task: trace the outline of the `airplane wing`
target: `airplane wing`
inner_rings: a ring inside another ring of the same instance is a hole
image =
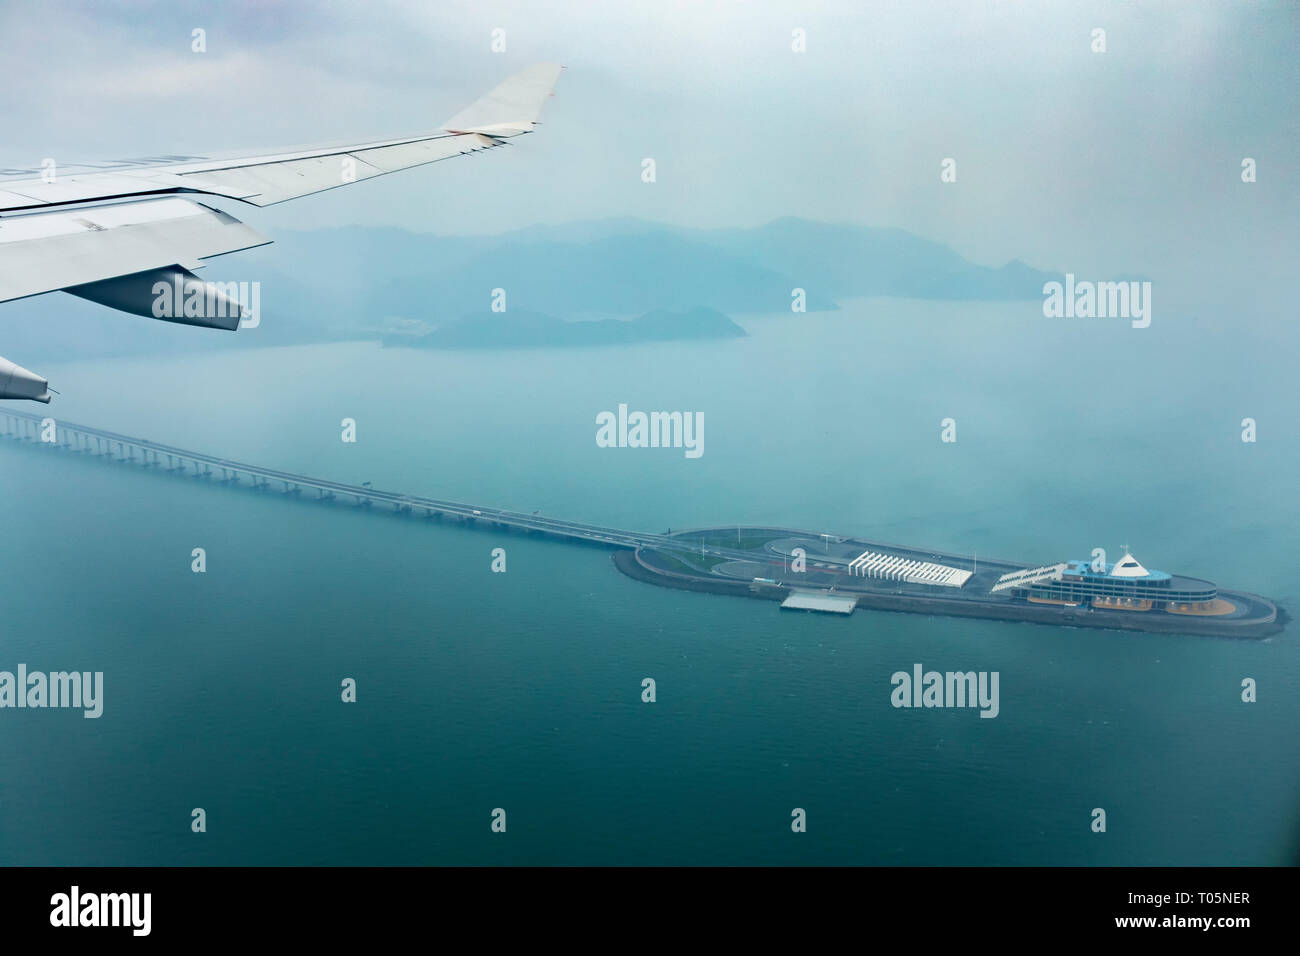
[[[201,281],[191,272],[209,258],[265,244],[270,241],[231,216],[185,197],[193,195],[219,196],[263,207],[416,166],[503,146],[506,140],[532,131],[562,69],[558,64],[538,64],[513,76],[431,132],[376,141],[299,148],[258,155],[221,159],[175,156],[36,170],[0,170],[0,302],[61,290],[127,312],[188,324],[233,330],[247,314],[226,290]],[[49,399],[44,380],[0,357],[0,398]],[[159,295],[174,293],[177,299],[200,301],[200,308],[159,308]]]
[[[266,206],[400,170],[503,145],[503,140],[532,131],[562,69],[558,64],[538,64],[513,76],[432,132],[378,141],[311,147],[246,157],[215,160],[196,157],[166,157],[77,167],[42,177],[42,170],[0,170],[0,214],[69,204],[173,193],[200,193],[240,200],[258,206]]]

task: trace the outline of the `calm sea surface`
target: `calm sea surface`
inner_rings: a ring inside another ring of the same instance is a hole
[[[104,714],[0,709],[0,864],[363,864],[478,863],[1271,864],[1295,862],[1300,831],[1300,670],[1295,627],[1266,642],[1137,635],[868,612],[846,619],[784,614],[770,603],[666,590],[625,579],[599,550],[243,491],[0,441],[0,669],[104,671]],[[61,392],[49,414],[208,453],[345,481],[651,531],[705,525],[775,524],[1040,563],[1130,546],[1145,566],[1200,576],[1299,607],[1295,331],[1277,319],[1168,308],[1144,331],[1115,320],[1045,320],[1038,305],[858,301],[833,314],[738,317],[749,339],[569,351],[427,352],[348,344],[42,367]],[[919,662],[928,669],[1000,672],[1000,715],[890,707],[890,674]],[[704,451],[596,448],[595,415],[623,403],[634,409],[704,412]],[[490,573],[492,548],[507,549],[508,572]],[[340,442],[341,419],[357,420],[357,444]],[[1107,810],[1107,833],[1090,832],[1092,808]],[[958,442],[940,442],[940,421],[955,418]],[[357,703],[339,701],[343,678],[357,680]],[[641,703],[642,678],[656,679],[658,702]],[[190,572],[194,547],[207,549],[207,573]],[[1240,701],[1245,677],[1258,681],[1258,703]],[[790,832],[794,807],[807,810],[807,833]],[[190,832],[194,807],[207,811],[207,833]],[[1258,442],[1240,441],[1245,417],[1258,422]],[[507,810],[507,833],[489,830],[496,807]]]

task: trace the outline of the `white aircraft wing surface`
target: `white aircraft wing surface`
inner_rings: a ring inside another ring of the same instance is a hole
[[[208,258],[265,244],[270,241],[230,215],[189,199],[190,195],[218,196],[263,207],[401,170],[505,145],[505,140],[531,132],[563,69],[558,64],[538,64],[514,75],[432,131],[382,140],[307,147],[226,159],[172,156],[35,170],[0,170],[0,303],[60,290],[127,312],[202,327],[236,330],[247,311],[220,283],[205,283],[192,273]],[[0,397],[49,401],[46,380],[0,357]],[[159,309],[161,296],[176,306]]]
[[[200,193],[240,200],[258,206],[266,206],[392,172],[503,145],[503,140],[532,131],[562,69],[556,64],[538,64],[515,75],[431,132],[377,141],[309,147],[259,155],[218,160],[193,157],[166,157],[77,167],[43,176],[41,170],[0,171],[0,214],[53,206],[170,193]]]

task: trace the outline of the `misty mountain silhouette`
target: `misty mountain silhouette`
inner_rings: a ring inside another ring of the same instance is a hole
[[[431,330],[476,314],[490,318],[493,290],[504,289],[508,309],[566,320],[637,316],[657,310],[685,314],[700,308],[731,314],[791,312],[792,289],[805,289],[807,311],[834,310],[843,297],[884,296],[954,300],[1011,300],[1040,298],[1044,283],[1061,277],[1014,261],[995,269],[969,262],[948,247],[901,230],[783,218],[755,228],[690,229],[625,217],[522,229],[496,235],[444,236],[386,227],[357,226],[271,233],[274,245],[211,260],[201,274],[205,280],[261,282],[261,325],[232,335],[170,325],[122,314],[58,293],[10,304],[3,331],[6,354],[33,362],[134,353],[385,338],[404,325]],[[576,343],[584,336],[547,323],[553,344]],[[610,327],[606,332],[582,331],[615,339],[629,330]]]

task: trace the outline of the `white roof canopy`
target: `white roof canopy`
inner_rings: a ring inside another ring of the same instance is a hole
[[[1111,572],[1111,576],[1133,578],[1149,576],[1149,571],[1142,566],[1136,559],[1126,552],[1123,558],[1115,564]]]

